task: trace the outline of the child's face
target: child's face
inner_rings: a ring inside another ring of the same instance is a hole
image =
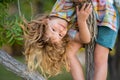
[[[66,34],[67,32],[67,27],[68,23],[64,20],[59,18],[53,18],[55,19],[48,20],[48,27],[46,31],[46,35],[50,40],[52,43],[59,43]]]

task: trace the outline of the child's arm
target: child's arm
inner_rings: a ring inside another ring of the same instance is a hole
[[[80,42],[85,43],[89,43],[91,39],[91,36],[89,31],[88,26],[86,22],[87,18],[88,20],[89,15],[92,11],[92,7],[90,3],[89,5],[85,4],[84,4],[82,8],[79,10],[78,6],[76,7],[77,19],[78,24],[79,28],[79,34]],[[78,35],[77,33],[76,38]],[[85,6],[87,5],[87,7]]]
[[[71,74],[73,78],[73,80],[84,80],[84,76],[83,72],[82,67],[78,59],[76,53],[77,55],[78,50],[83,46],[77,42],[72,40],[72,42],[71,40],[68,44],[67,50],[66,48],[66,53],[68,58],[70,69]]]
[[[90,3],[87,8],[85,8],[86,4],[85,4],[80,11],[78,8],[78,6],[76,10],[77,14],[77,19],[79,28],[79,32],[73,29],[70,29],[68,32],[69,35],[72,39],[73,40],[77,42],[84,43],[89,43],[91,39],[90,33],[88,29],[88,26],[86,22],[87,19],[92,10],[91,7]]]

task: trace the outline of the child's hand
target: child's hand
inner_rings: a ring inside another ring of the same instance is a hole
[[[79,11],[79,7],[77,5],[76,9],[77,17],[78,21],[86,21],[87,20],[89,16],[92,11],[92,5],[90,4],[87,5],[86,2]]]

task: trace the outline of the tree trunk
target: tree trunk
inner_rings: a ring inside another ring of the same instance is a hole
[[[0,50],[0,64],[1,64],[7,68],[9,70],[21,77],[28,80],[46,80],[37,72],[29,72],[26,65],[20,62],[13,58],[4,51]]]
[[[86,55],[86,59],[85,57],[86,61],[86,80],[93,80],[94,70],[94,52],[95,42],[95,38],[97,33],[97,29],[96,18],[94,10],[93,10],[91,15],[89,17],[87,21],[88,26],[91,34],[92,39],[90,43],[86,45],[85,44],[86,52],[85,50]],[[87,0],[87,1],[92,3],[92,1],[91,0]]]

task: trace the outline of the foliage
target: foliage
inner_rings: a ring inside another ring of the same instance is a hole
[[[21,21],[19,17],[17,15],[11,16],[8,14],[9,8],[11,3],[12,3],[16,0],[12,1],[14,0],[1,0],[0,5],[0,13],[1,11],[0,16],[0,20],[1,18],[0,23],[0,46],[3,46],[5,44],[10,44],[11,45],[16,44],[16,43],[21,45],[23,40],[22,35],[22,31],[18,24],[22,22]]]
[[[17,16],[13,17],[16,19],[9,21],[11,22],[8,22],[6,29],[5,27],[6,33],[5,31],[5,36],[7,40],[7,44],[8,43],[12,45],[16,43],[20,45],[22,44],[23,39],[22,34],[22,30],[19,25],[19,24],[23,22],[20,20],[21,19],[17,17]]]
[[[53,3],[54,5],[55,0],[49,0],[46,2],[43,0],[0,0],[0,47],[4,45],[4,44],[8,44],[12,45],[15,44],[22,45],[23,43],[22,30],[19,25],[21,23],[22,23],[21,17],[20,19],[21,14],[25,16],[27,19],[28,20],[32,19],[35,14],[36,16],[35,11],[35,10],[41,13],[42,12],[49,12],[51,10]],[[10,14],[10,10],[9,10],[12,6],[13,8],[13,6],[17,8],[17,10],[14,14]],[[35,7],[33,6],[36,6],[36,2],[39,6]],[[35,9],[33,8],[37,8],[40,10]]]
[[[43,0],[38,0],[44,5],[43,10],[43,11],[47,12],[51,11],[52,7],[56,0],[47,0],[47,2]]]

